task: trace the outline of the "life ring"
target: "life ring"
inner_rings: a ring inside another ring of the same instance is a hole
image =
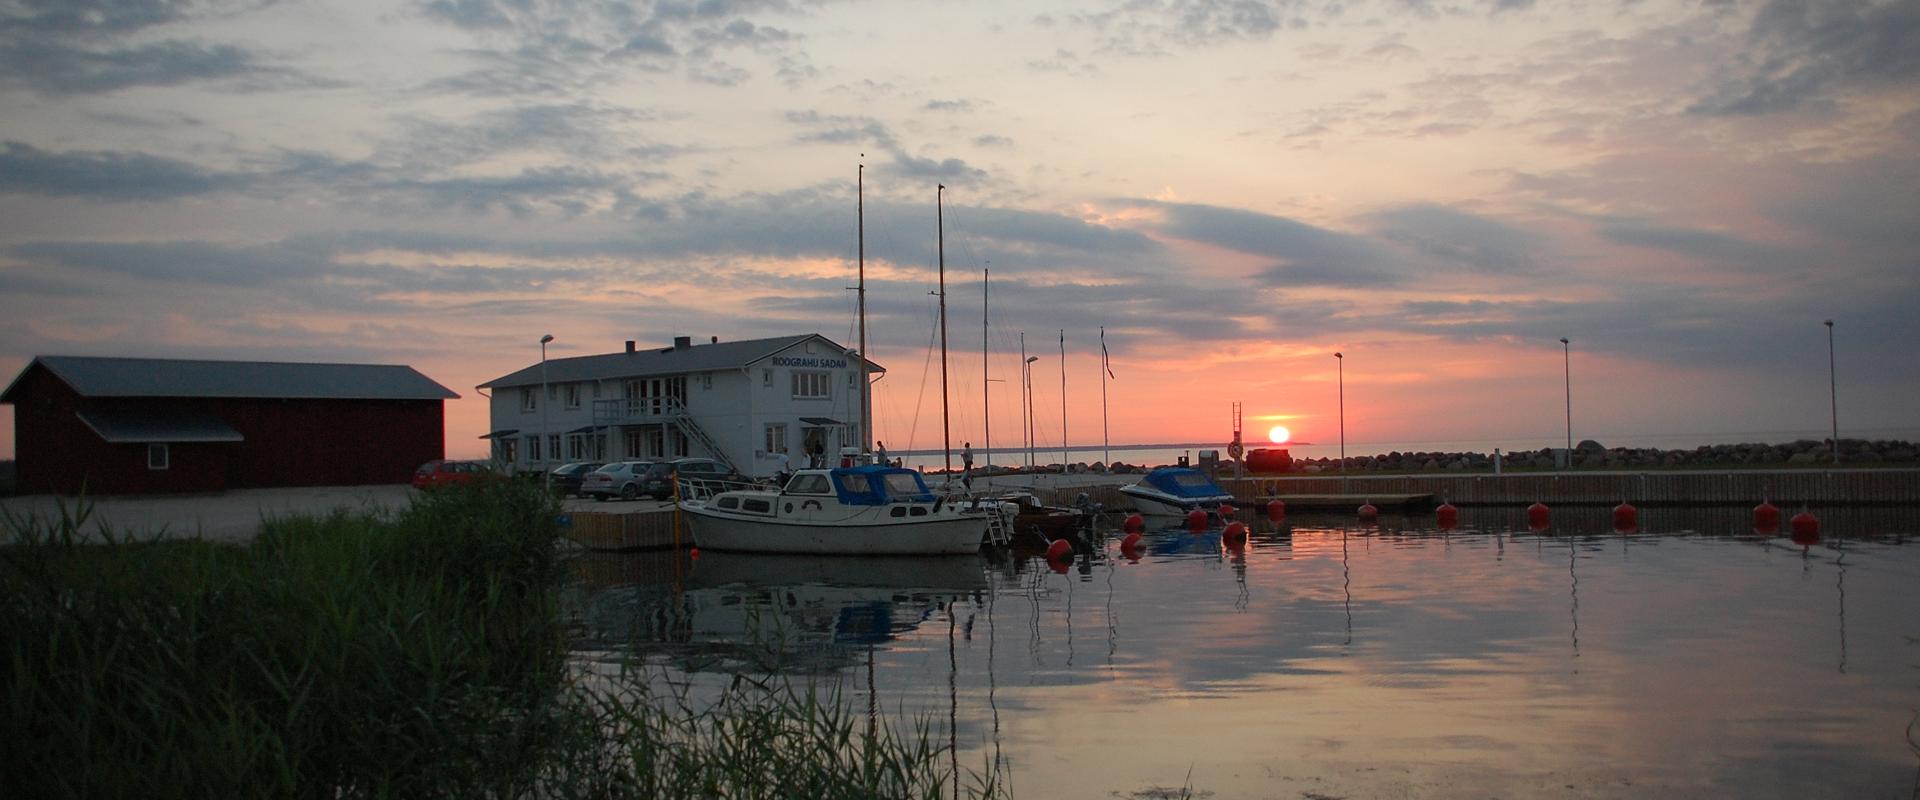
[[[1227,450],[1231,459],[1237,461],[1241,459],[1245,451],[1244,447],[1240,441],[1236,440],[1228,445]]]

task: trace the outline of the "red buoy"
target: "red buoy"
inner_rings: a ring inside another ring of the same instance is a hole
[[[1145,522],[1144,517],[1140,514],[1136,513],[1129,516],[1124,520],[1122,528],[1123,532],[1136,533],[1144,531],[1145,527]]]
[[[1207,512],[1197,509],[1188,513],[1186,520],[1186,524],[1188,529],[1193,532],[1200,532],[1206,529],[1208,517]]]
[[[1051,542],[1046,552],[1047,560],[1071,559],[1073,551],[1071,543],[1065,539],[1059,539]]]
[[[1236,509],[1231,503],[1222,503],[1218,509],[1219,516],[1224,520],[1230,520],[1236,515]]]
[[[700,552],[697,546],[689,549],[689,560],[698,560],[700,556]]]
[[[1285,516],[1286,506],[1283,501],[1277,499],[1269,502],[1266,506],[1266,512],[1268,517],[1271,522],[1278,523],[1284,520]]]
[[[1362,505],[1357,509],[1358,517],[1362,520],[1372,520],[1377,517],[1378,509],[1369,502]]]
[[[1755,532],[1764,535],[1774,535],[1779,531],[1781,509],[1764,500],[1763,503],[1753,508],[1753,525]]]
[[[1614,531],[1622,533],[1630,533],[1638,530],[1637,513],[1637,508],[1623,501],[1612,510]]]
[[[1528,507],[1526,511],[1529,529],[1536,533],[1546,530],[1550,525],[1550,510],[1544,503],[1536,502]]]
[[[1803,510],[1789,520],[1792,541],[1803,546],[1810,546],[1820,541],[1819,523],[1817,518],[1808,511]]]
[[[1246,525],[1237,521],[1229,524],[1223,529],[1223,537],[1230,540],[1237,539],[1244,539],[1247,535],[1248,531]]]
[[[1127,534],[1122,540],[1120,545],[1122,553],[1129,558],[1137,558],[1138,554],[1138,549],[1142,540],[1142,535],[1137,532],[1132,532]]]
[[[1451,504],[1443,502],[1436,510],[1436,522],[1439,529],[1450,530],[1458,526],[1458,509]]]

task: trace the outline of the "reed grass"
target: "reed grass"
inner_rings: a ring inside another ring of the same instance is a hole
[[[555,546],[557,505],[536,481],[513,480],[428,492],[398,515],[347,512],[266,521],[260,534],[244,546],[175,539],[131,540],[101,528],[84,538],[89,513],[84,501],[50,519],[0,518],[13,539],[0,552],[0,797],[939,797],[966,779],[969,795],[992,796],[995,786],[948,771],[922,724],[898,736],[888,724],[870,728],[833,695],[780,678],[736,681],[712,704],[652,692],[647,681],[606,681],[570,666],[557,598],[563,579]]]

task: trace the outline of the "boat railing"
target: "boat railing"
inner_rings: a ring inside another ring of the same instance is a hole
[[[766,490],[772,487],[765,484],[737,478],[718,478],[682,476],[676,478],[679,499],[704,502],[723,492],[742,490]]]

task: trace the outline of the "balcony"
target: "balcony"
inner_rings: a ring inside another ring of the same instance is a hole
[[[660,397],[656,398],[615,399],[593,401],[593,425],[598,426],[610,426],[660,423],[672,420],[683,412],[683,406],[677,398]]]

